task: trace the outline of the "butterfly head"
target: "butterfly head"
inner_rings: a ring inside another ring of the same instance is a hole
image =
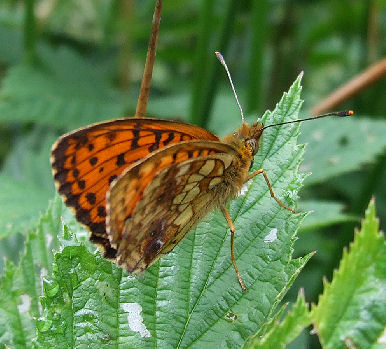
[[[258,151],[260,145],[263,128],[263,124],[259,123],[255,123],[250,125],[244,122],[234,133],[225,137],[223,141],[231,145],[240,150],[245,150],[245,152],[249,154],[253,157]]]

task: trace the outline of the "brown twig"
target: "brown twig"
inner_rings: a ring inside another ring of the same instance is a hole
[[[332,109],[336,107],[346,100],[355,95],[365,88],[369,85],[380,79],[386,75],[386,57],[377,63],[373,65],[338,89],[331,94],[311,109],[311,115],[317,115],[323,113]]]
[[[157,40],[158,40],[159,28],[161,18],[162,4],[162,0],[156,0],[155,11],[153,17],[153,21],[151,37],[149,43],[146,61],[139,95],[137,105],[135,116],[138,117],[144,117],[146,112],[147,105],[151,84],[153,67],[155,59]]]

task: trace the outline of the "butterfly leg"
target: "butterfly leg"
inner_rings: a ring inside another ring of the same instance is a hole
[[[270,183],[267,175],[264,169],[259,169],[254,172],[248,175],[246,180],[245,182],[249,181],[251,179],[257,175],[261,173],[262,173],[269,189],[271,197],[282,207],[292,212],[292,213],[296,213],[295,210],[292,209],[282,203],[275,195],[273,191],[272,187]]]
[[[231,255],[232,263],[236,272],[239,282],[243,291],[247,290],[242,280],[241,276],[237,267],[234,255],[234,238],[235,228],[229,213],[225,205],[222,205],[221,208],[222,211],[230,228],[231,232]]]

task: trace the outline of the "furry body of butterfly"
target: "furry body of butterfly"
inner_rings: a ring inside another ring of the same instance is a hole
[[[265,172],[261,169],[249,174],[253,159],[258,150],[264,125],[256,123],[250,126],[245,123],[234,133],[221,140],[213,134],[196,126],[178,122],[145,118],[128,118],[92,125],[62,136],[53,146],[51,159],[56,187],[67,205],[74,210],[77,220],[89,228],[91,241],[103,248],[105,257],[111,259],[131,273],[141,272],[172,250],[191,228],[217,206],[222,210],[231,230],[231,247],[232,261],[241,285],[245,289],[237,268],[233,253],[234,225],[224,204],[238,195],[244,183],[259,173],[263,173],[272,197],[283,207],[292,211],[275,197]]]

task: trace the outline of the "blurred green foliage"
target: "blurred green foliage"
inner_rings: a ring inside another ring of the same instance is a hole
[[[75,128],[94,122],[133,114],[145,60],[154,2],[147,0],[1,0],[0,6],[0,202],[2,209],[0,215],[0,254],[10,256],[15,260],[23,247],[22,240],[54,192],[49,163],[49,149],[56,137]],[[164,1],[160,35],[148,112],[152,116],[185,120],[204,126],[221,135],[232,132],[241,120],[225,75],[213,52],[219,49],[226,58],[242,103],[251,120],[256,120],[267,108],[272,109],[300,72],[304,71],[303,85],[304,111],[308,110],[337,88],[383,57],[386,52],[386,0],[255,1],[254,0]],[[289,297],[295,299],[299,287],[304,287],[307,301],[315,301],[322,290],[322,275],[330,278],[341,257],[342,247],[347,246],[371,196],[375,194],[383,231],[386,223],[386,158],[385,151],[386,81],[384,77],[347,101],[340,107],[355,109],[356,115],[352,120],[323,120],[302,125],[301,142],[307,143],[303,170],[315,172],[306,181],[300,196],[304,201],[304,210],[314,209],[316,218],[307,218],[296,247],[299,256],[316,249],[316,254],[296,281]],[[314,336],[302,335],[294,346],[319,347]],[[12,246],[12,253],[6,250],[5,246]]]

